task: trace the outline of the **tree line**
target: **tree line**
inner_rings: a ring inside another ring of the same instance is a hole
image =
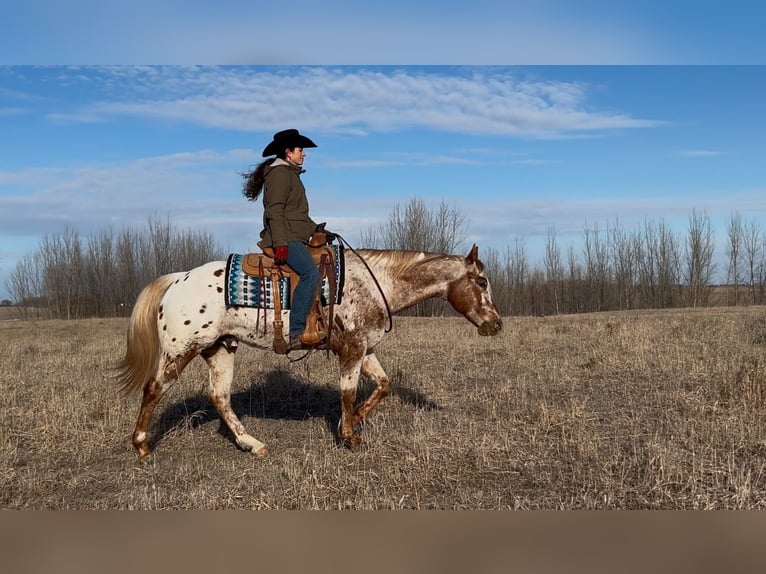
[[[208,261],[226,257],[210,233],[191,230],[178,230],[167,220],[152,217],[142,231],[126,228],[118,232],[109,230],[84,238],[76,230],[68,229],[60,234],[45,236],[35,252],[22,258],[10,276],[7,287],[23,314],[54,318],[69,319],[98,316],[102,317],[128,315],[141,289],[160,275],[194,267]]]
[[[639,228],[628,230],[617,222],[604,229],[594,226],[584,228],[581,246],[561,246],[554,228],[548,229],[542,261],[531,262],[525,241],[521,236],[503,250],[484,248],[480,253],[492,285],[494,298],[502,315],[541,315],[649,308],[699,307],[715,304],[766,304],[766,234],[756,220],[745,221],[739,213],[732,214],[727,222],[727,258],[723,296],[715,293],[714,279],[718,274],[715,261],[715,233],[708,215],[695,210],[691,213],[686,232],[676,232],[664,221],[645,221]],[[414,198],[405,207],[395,206],[386,223],[362,234],[362,244],[375,247],[452,253],[467,237],[466,221],[462,212],[443,203],[430,211],[421,199]],[[441,302],[429,301],[410,310],[410,314],[425,315],[440,314],[448,310]]]
[[[594,226],[584,228],[581,245],[561,247],[554,228],[548,230],[542,261],[531,262],[522,236],[504,249],[484,248],[480,254],[491,282],[495,301],[503,315],[540,315],[648,308],[694,307],[716,304],[766,304],[766,234],[756,220],[746,221],[737,213],[731,215],[726,226],[726,270],[717,270],[714,260],[715,236],[709,216],[693,210],[686,232],[675,232],[663,221],[646,221],[638,228],[627,230],[617,222],[604,229]],[[40,316],[71,319],[84,317],[128,315],[141,288],[162,274],[192,268],[211,260],[224,259],[226,254],[208,232],[176,229],[169,221],[152,218],[144,230],[105,231],[85,239],[75,230],[44,237],[37,251],[21,259],[6,286],[21,310]],[[456,253],[467,238],[467,219],[461,211],[442,202],[433,210],[417,197],[402,206],[396,205],[385,223],[361,232],[359,247]],[[412,315],[439,315],[451,312],[445,302],[430,300],[405,312]],[[719,271],[726,271],[725,297],[714,297],[714,278]]]

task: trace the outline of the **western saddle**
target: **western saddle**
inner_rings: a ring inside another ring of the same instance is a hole
[[[319,270],[319,279],[313,302],[306,320],[306,327],[301,337],[304,348],[323,348],[327,350],[331,332],[336,291],[335,262],[335,251],[329,243],[325,231],[316,231],[309,241],[309,250]],[[274,333],[273,350],[279,354],[287,354],[290,349],[284,337],[282,315],[282,304],[279,283],[282,278],[289,278],[291,301],[300,276],[286,264],[278,265],[274,264],[274,250],[270,247],[264,247],[261,253],[249,253],[244,256],[241,269],[249,275],[261,278],[264,282],[270,278],[272,285],[274,312],[273,329]],[[321,283],[326,278],[329,284],[330,298],[326,308],[321,305]]]

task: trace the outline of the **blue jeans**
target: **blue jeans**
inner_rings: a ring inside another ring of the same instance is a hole
[[[289,330],[291,338],[300,335],[304,331],[306,324],[306,319],[314,299],[319,280],[319,273],[318,268],[311,255],[307,245],[299,241],[289,241],[288,246],[287,264],[301,277],[294,292],[290,307]]]

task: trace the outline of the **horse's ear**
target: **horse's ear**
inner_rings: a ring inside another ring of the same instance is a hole
[[[478,260],[478,246],[474,243],[469,253],[466,257],[466,261],[468,264],[472,264],[477,262]]]

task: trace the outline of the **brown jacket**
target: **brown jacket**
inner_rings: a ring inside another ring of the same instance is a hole
[[[264,216],[264,228],[261,233],[261,240],[257,243],[261,248],[285,245],[290,241],[300,241],[307,243],[311,235],[315,231],[317,224],[309,217],[309,206],[304,186],[299,175],[305,171],[301,167],[290,164],[284,160],[278,158],[266,169],[263,194]]]

